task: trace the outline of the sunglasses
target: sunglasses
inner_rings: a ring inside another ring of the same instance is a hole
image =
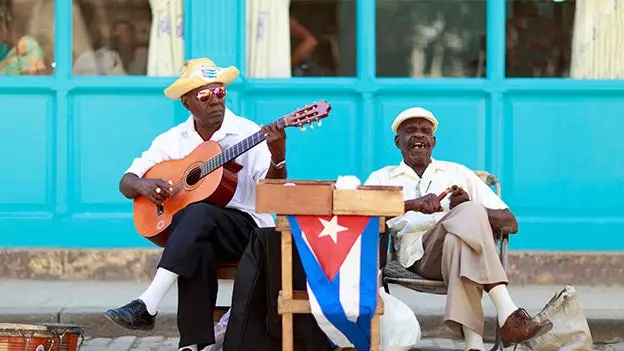
[[[197,99],[202,102],[207,102],[213,95],[219,99],[224,99],[226,95],[226,89],[222,87],[218,87],[216,88],[206,89],[199,91],[197,95]]]

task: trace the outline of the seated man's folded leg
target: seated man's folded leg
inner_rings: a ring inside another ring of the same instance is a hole
[[[482,288],[478,285],[462,279],[459,273],[461,261],[461,240],[452,234],[448,235],[442,223],[438,223],[423,236],[424,256],[409,268],[416,273],[428,279],[443,280],[447,286],[447,299],[444,320],[448,327],[459,335],[463,334],[468,340],[469,336],[475,350],[482,350],[482,339],[484,323],[484,317],[481,302]],[[462,327],[467,327],[475,333],[465,333]]]
[[[415,272],[431,279],[438,279],[440,273],[448,288],[447,303],[445,320],[452,326],[465,326],[483,336],[484,321],[481,303],[481,290],[488,292],[496,307],[502,340],[508,345],[520,343],[547,331],[551,326],[547,323],[533,322],[524,309],[519,308],[514,304],[507,291],[508,278],[501,264],[486,210],[479,204],[472,202],[466,202],[457,206],[423,237],[425,256],[412,267]]]

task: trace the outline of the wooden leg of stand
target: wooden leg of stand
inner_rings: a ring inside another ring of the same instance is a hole
[[[380,314],[378,314],[379,310],[377,310],[371,321],[371,327],[370,331],[371,333],[370,337],[371,343],[371,351],[381,351],[381,346],[380,323]],[[381,279],[381,273],[377,275],[377,290],[379,290]],[[384,224],[384,218],[380,216],[380,224]],[[377,258],[377,263],[378,263],[377,267],[379,267],[379,254]],[[377,299],[382,299],[378,292]],[[384,229],[380,227],[380,233]]]
[[[285,301],[289,301],[293,298],[292,275],[292,237],[290,231],[283,231],[281,235],[281,252],[282,258],[281,262],[282,288],[282,297]],[[293,351],[293,313],[286,313],[282,315],[282,351]]]
[[[375,314],[371,321],[371,334],[370,338],[371,342],[371,351],[381,351],[380,338],[380,316],[379,314]]]

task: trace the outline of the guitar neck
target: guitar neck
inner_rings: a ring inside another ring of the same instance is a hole
[[[218,154],[218,155],[205,162],[201,166],[201,177],[203,177],[249,150],[260,143],[265,140],[264,134],[260,130],[250,136]],[[274,122],[279,128],[284,128],[285,124],[284,118],[281,118]]]

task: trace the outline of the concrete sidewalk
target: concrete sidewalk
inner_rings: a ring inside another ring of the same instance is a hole
[[[100,337],[115,337],[127,335],[127,331],[117,327],[103,317],[103,313],[106,309],[119,306],[138,296],[147,287],[148,283],[124,281],[76,281],[0,280],[0,322],[9,323],[54,322],[79,324],[84,328],[87,336],[95,338]],[[620,338],[624,339],[624,286],[605,286],[601,287],[577,286],[578,298],[589,322],[596,342],[608,342]],[[448,330],[441,324],[445,303],[445,296],[416,293],[398,286],[391,286],[391,293],[413,309],[423,329],[423,336],[432,338],[449,337]],[[548,286],[526,285],[528,286],[510,286],[510,293],[518,305],[524,307],[533,315],[539,312],[545,304],[563,286]],[[171,337],[177,336],[175,321],[177,291],[173,287],[167,295],[161,305],[156,330],[149,333],[135,333],[138,337],[152,335]],[[486,328],[486,340],[493,336],[495,310],[488,297],[484,296],[484,309],[487,317]],[[217,302],[218,306],[229,306],[232,287],[232,281],[221,281]]]
[[[174,337],[167,338],[160,336],[156,336],[140,338],[132,336],[123,336],[116,338],[97,338],[85,340],[81,351],[137,351],[141,350],[166,351],[176,350],[179,339]],[[423,339],[409,351],[439,351],[464,350],[464,343],[456,340],[442,339]],[[617,343],[606,345],[596,345],[595,351],[624,351],[624,343]],[[516,351],[531,351],[528,347],[519,344]],[[485,344],[486,350],[492,349],[493,344]]]

